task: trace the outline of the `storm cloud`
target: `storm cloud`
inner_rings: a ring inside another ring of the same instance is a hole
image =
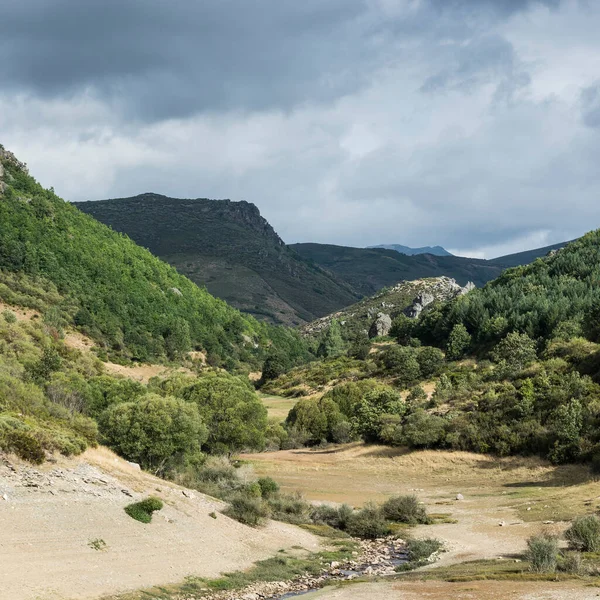
[[[156,0],[30,0],[26,2],[0,2],[0,143],[20,154],[41,181],[69,200],[89,200],[154,191],[172,196],[229,198],[254,202],[287,242],[314,241],[360,246],[380,243],[439,244],[468,255],[489,256],[570,239],[600,225],[600,178],[597,167],[600,144],[600,6],[581,0],[306,0],[302,2],[222,0],[164,2]]]

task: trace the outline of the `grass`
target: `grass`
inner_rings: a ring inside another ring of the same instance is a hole
[[[147,524],[151,522],[153,513],[162,509],[163,507],[163,502],[159,499],[155,497],[150,497],[139,502],[127,505],[124,509],[127,514],[132,518],[142,523]]]
[[[293,408],[297,401],[295,398],[282,398],[282,397],[259,393],[259,395],[266,409],[267,409],[269,418],[275,418],[279,421],[283,421],[287,418],[289,411]]]
[[[103,539],[99,538],[88,541],[88,546],[92,549],[98,551],[103,551],[107,549],[108,547],[106,543]]]

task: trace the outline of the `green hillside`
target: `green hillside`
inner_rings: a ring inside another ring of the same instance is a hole
[[[505,267],[513,267],[528,264],[534,261],[535,259],[543,257],[554,251],[561,249],[569,242],[562,242],[560,243],[533,250],[502,256],[494,259],[490,259],[489,262],[493,264],[500,264]]]
[[[73,323],[93,338],[106,354],[134,360],[174,359],[191,349],[205,350],[213,364],[224,364],[232,368],[241,362],[256,365],[271,342],[296,357],[304,351],[297,337],[290,331],[261,324],[217,299],[125,236],[112,230],[56,196],[52,190],[45,190],[29,175],[26,168],[10,153],[0,148],[1,182],[0,211],[0,270],[22,273],[53,285],[62,299],[54,307],[57,318]]]
[[[312,320],[356,301],[359,296],[346,284],[303,259],[283,242],[253,204],[226,200],[192,199],[188,200],[171,198],[155,194],[143,194],[137,197],[78,203],[77,207],[117,231],[125,233],[135,241],[175,267],[200,286],[206,286],[209,292],[241,310],[268,321],[293,325]]]

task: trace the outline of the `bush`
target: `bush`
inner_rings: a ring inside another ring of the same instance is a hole
[[[272,478],[268,477],[260,478],[257,482],[260,488],[261,496],[266,499],[271,497],[275,495],[279,492],[279,485]]]
[[[155,497],[150,497],[139,502],[128,505],[124,508],[125,512],[132,518],[142,523],[147,524],[151,522],[153,513],[162,509],[163,507],[163,502],[159,499]]]
[[[254,527],[258,526],[264,523],[269,514],[268,506],[259,498],[240,493],[233,497],[228,506],[222,513],[244,524]]]
[[[531,571],[542,573],[549,572],[555,572],[557,567],[558,549],[558,540],[556,536],[545,534],[540,534],[530,537],[527,541],[528,548],[526,554],[527,559],[531,562]]]
[[[558,562],[558,568],[560,571],[572,574],[579,575],[584,573],[585,569],[582,557],[579,552],[561,552]]]
[[[577,518],[565,533],[565,535],[570,547],[576,550],[586,552],[600,552],[600,519],[593,515]]]
[[[42,464],[45,460],[45,452],[39,440],[26,430],[22,429],[13,429],[6,434],[5,441],[2,445],[9,451],[13,452],[20,458],[34,464]]]
[[[312,522],[318,525],[327,525],[333,528],[345,531],[347,528],[349,519],[350,519],[354,512],[350,505],[344,504],[338,507],[323,504],[312,507],[310,515]]]
[[[416,496],[412,495],[390,497],[382,506],[383,515],[387,520],[399,523],[416,524],[424,524],[429,522],[425,507],[419,502]]]
[[[347,533],[354,537],[365,539],[374,539],[384,537],[390,533],[390,526],[385,520],[382,512],[380,508],[373,504],[368,504],[362,509],[355,512],[348,518],[346,528]]]
[[[296,524],[307,523],[309,520],[310,506],[299,493],[294,494],[284,494],[278,495],[268,500],[268,506],[270,510],[272,518],[276,520]]]
[[[431,538],[425,539],[411,539],[407,540],[407,557],[410,562],[417,562],[428,561],[434,553],[438,552],[442,549],[443,545],[439,540]]]
[[[2,315],[7,324],[13,324],[17,322],[17,318],[14,312],[11,311],[7,309],[2,312]]]

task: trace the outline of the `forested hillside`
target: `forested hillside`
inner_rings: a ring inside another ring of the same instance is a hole
[[[288,416],[287,425],[291,435],[307,444],[358,439],[414,448],[443,448],[508,455],[538,454],[556,463],[587,461],[600,471],[600,384],[600,231],[595,231],[531,265],[510,269],[482,288],[458,295],[446,302],[432,301],[414,318],[402,313],[394,319],[387,338],[344,340],[341,325],[334,321],[321,334],[319,344],[320,361],[296,368],[265,383],[263,388],[270,393],[302,398]]]
[[[28,275],[31,289],[21,289],[20,304],[35,304],[39,289],[51,287],[59,294],[42,308],[58,322],[71,322],[95,340],[105,354],[133,360],[174,359],[192,349],[204,350],[213,364],[222,364],[232,368],[241,363],[258,365],[267,347],[273,344],[297,359],[305,350],[296,335],[290,331],[269,326],[237,311],[199,287],[125,236],[114,231],[57,197],[52,190],[45,190],[29,175],[26,168],[10,153],[0,148],[0,270]],[[13,292],[0,287],[0,299]]]
[[[253,204],[226,200],[190,199],[176,199],[154,194],[143,194],[137,197],[77,203],[77,207],[117,231],[125,233],[135,241],[175,267],[200,286],[205,286],[210,293],[225,300],[231,305],[257,317],[275,323],[294,325],[309,321],[355,302],[359,296],[351,287],[303,259],[283,242]]]

